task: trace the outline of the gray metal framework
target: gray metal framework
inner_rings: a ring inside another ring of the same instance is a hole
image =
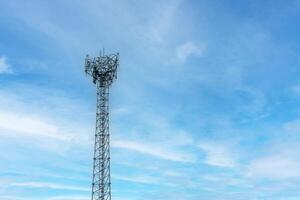
[[[117,70],[119,63],[119,54],[114,54],[106,55],[100,53],[100,56],[92,58],[86,57],[85,62],[85,72],[93,78],[93,82],[97,88],[97,97],[96,120],[95,138],[94,149],[93,167],[92,190],[92,200],[111,200],[111,188],[110,165],[110,145],[109,122],[109,89],[112,83],[117,77]]]

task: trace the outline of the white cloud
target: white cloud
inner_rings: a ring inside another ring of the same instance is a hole
[[[89,143],[90,135],[85,133],[92,131],[83,123],[84,119],[79,119],[76,115],[75,122],[71,119],[74,114],[83,113],[82,108],[79,103],[73,101],[68,98],[67,94],[63,94],[59,91],[46,88],[40,88],[27,85],[18,85],[9,86],[4,90],[0,87],[0,138],[4,139],[9,137],[14,138],[19,141],[25,140],[31,143],[35,146],[52,151],[57,151],[65,149],[70,145],[74,144],[83,146]],[[60,145],[63,141],[66,145]],[[47,97],[45,100],[45,94]],[[89,116],[86,113],[85,116]]]
[[[111,113],[112,115],[116,115],[116,116],[130,113],[130,110],[128,108],[124,107],[118,107],[120,108],[112,109]]]
[[[176,49],[176,54],[177,58],[180,62],[184,62],[186,61],[188,57],[193,56],[202,56],[205,50],[205,46],[203,45],[196,45],[195,43],[191,42],[187,42],[183,44],[178,46]]]
[[[27,198],[14,196],[10,196],[4,195],[5,196],[0,196],[0,199],[3,200],[32,200],[37,198]]]
[[[83,191],[90,191],[90,188],[75,186],[59,184],[55,183],[43,182],[24,182],[20,183],[13,183],[9,185],[12,186],[22,187],[37,188],[45,188],[61,190],[66,190]]]
[[[150,22],[146,28],[147,29],[146,34],[146,38],[153,42],[160,43],[167,40],[167,36],[169,36],[170,32],[175,26],[176,13],[177,13],[179,8],[182,1],[180,0],[174,0],[172,1],[167,1],[164,3],[160,2],[158,7],[157,7],[155,11],[151,10],[151,14],[152,13],[156,15],[150,15],[149,18],[151,19]]]
[[[235,166],[236,165],[235,158],[236,157],[231,150],[228,145],[221,143],[215,142],[211,142],[208,141],[204,142],[200,142],[198,145],[198,147],[204,151],[206,155],[204,162],[209,165],[221,167],[226,167],[231,168]]]
[[[56,196],[47,198],[47,200],[88,200],[89,198],[89,196],[83,196],[75,195],[77,196],[73,195],[68,195],[70,196]]]
[[[42,198],[45,200],[88,200],[89,198],[89,196],[73,195],[70,195],[66,196],[55,196]],[[24,197],[14,196],[10,196],[4,195],[6,196],[0,196],[0,199],[3,200],[40,200],[40,197]]]
[[[276,179],[277,179],[300,178],[300,160],[294,157],[282,154],[277,154],[279,155],[274,155],[268,156],[252,161],[248,168],[247,175],[247,176],[255,178]]]
[[[77,148],[82,147],[86,147],[86,145],[90,144],[90,134],[84,134],[92,131],[90,131],[77,124],[67,121],[59,121],[58,119],[54,119],[45,114],[45,116],[38,114],[34,113],[30,114],[29,113],[20,111],[20,113],[10,112],[0,110],[0,139],[5,140],[11,138],[19,142],[29,143],[33,146],[50,152],[54,152],[58,154],[64,154],[68,150],[72,149],[72,145],[76,145]]]
[[[228,174],[224,173],[226,174],[212,174],[204,175],[202,178],[207,181],[217,183],[215,184],[220,184],[224,186],[240,186],[251,187],[251,185],[247,183],[248,182],[243,179],[241,179],[237,177],[233,177],[232,174]]]
[[[163,172],[164,175],[172,177],[179,177],[183,176],[183,174],[179,172],[170,170],[166,170],[168,171]]]
[[[138,141],[115,140],[114,140],[112,142],[112,146],[117,148],[121,148],[135,151],[141,153],[146,154],[157,157],[162,159],[180,162],[195,162],[195,159],[193,155],[168,149],[163,149],[160,144],[147,143]]]
[[[130,182],[146,184],[152,184],[159,183],[159,180],[158,179],[151,176],[145,175],[139,176],[135,176],[129,177],[131,176],[116,175],[112,175],[113,177],[114,178],[118,180],[126,181]]]
[[[209,175],[205,175],[202,177],[204,180],[216,182],[219,182],[223,179],[219,176]]]
[[[48,137],[50,138],[62,140],[68,139],[65,134],[60,134],[58,130],[58,127],[53,124],[47,122],[38,117],[28,114],[27,115],[14,113],[10,112],[0,112],[0,134],[16,134],[28,136]]]
[[[0,59],[0,74],[7,73],[12,73],[12,71],[11,67],[7,62],[7,60],[5,56],[1,56]]]

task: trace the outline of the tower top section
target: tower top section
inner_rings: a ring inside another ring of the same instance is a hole
[[[110,86],[114,80],[115,79],[117,78],[117,70],[119,63],[119,53],[106,55],[104,53],[100,55],[101,56],[90,58],[87,54],[85,61],[85,72],[93,78],[93,82],[95,85],[98,81],[100,84],[100,86]]]

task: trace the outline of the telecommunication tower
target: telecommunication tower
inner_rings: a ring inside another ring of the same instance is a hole
[[[92,187],[92,200],[111,200],[111,188],[110,165],[110,146],[109,123],[109,89],[112,83],[117,77],[117,70],[119,63],[119,53],[115,54],[105,55],[103,51],[98,57],[90,58],[87,54],[85,61],[85,73],[89,75],[93,78],[93,82],[97,88],[97,96],[96,119],[95,139],[94,148],[93,168]]]

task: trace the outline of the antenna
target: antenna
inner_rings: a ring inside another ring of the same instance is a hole
[[[94,147],[93,169],[92,186],[92,200],[111,200],[111,188],[110,165],[110,145],[109,122],[109,88],[113,82],[117,77],[117,69],[119,65],[119,54],[114,54],[104,55],[104,48],[98,57],[90,58],[87,54],[85,61],[85,73],[89,75],[93,78],[93,82],[97,88],[97,95],[96,118],[95,140]]]

